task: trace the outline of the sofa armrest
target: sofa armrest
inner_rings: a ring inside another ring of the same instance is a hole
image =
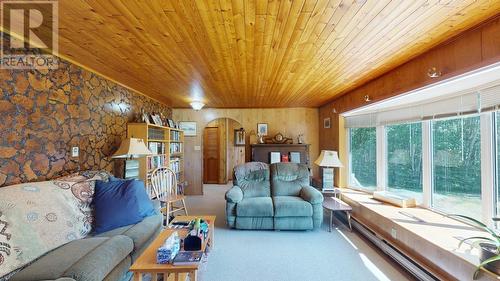
[[[306,201],[307,201],[312,204],[315,204],[322,203],[324,198],[323,197],[322,193],[313,187],[309,186],[303,186],[300,192],[300,197]]]
[[[226,201],[230,202],[231,203],[239,203],[243,198],[243,193],[240,187],[238,186],[234,186],[226,192],[225,197]]]

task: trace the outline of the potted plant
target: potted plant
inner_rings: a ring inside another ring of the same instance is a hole
[[[475,271],[473,275],[473,279],[476,280],[480,272],[481,266],[496,274],[500,276],[500,238],[495,231],[479,221],[470,217],[461,215],[449,215],[449,217],[459,218],[466,221],[477,229],[482,230],[490,234],[486,236],[479,236],[469,237],[464,239],[459,242],[458,249],[467,241],[471,241],[471,247],[479,249],[480,253],[480,263]]]

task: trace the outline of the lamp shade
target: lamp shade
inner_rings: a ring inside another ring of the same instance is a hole
[[[338,157],[338,153],[336,151],[322,150],[320,156],[316,159],[314,163],[319,166],[322,167],[343,167],[343,166]]]
[[[119,148],[118,149],[111,158],[131,158],[144,156],[153,154],[146,146],[143,140],[142,139],[134,138],[127,138],[121,143]]]

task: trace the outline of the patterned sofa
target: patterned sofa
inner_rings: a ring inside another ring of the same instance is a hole
[[[131,276],[128,270],[132,263],[159,233],[162,226],[162,215],[149,216],[137,224],[118,228],[95,236],[91,236],[92,212],[90,205],[96,180],[107,180],[108,174],[101,172],[87,172],[50,181],[22,184],[0,188],[0,221],[4,221],[7,226],[2,233],[10,235],[0,237],[0,260],[4,267],[0,266],[0,280],[6,279],[14,281],[27,280],[96,280],[130,280]],[[160,205],[154,201],[155,207]]]
[[[319,191],[309,185],[309,172],[306,165],[293,163],[277,163],[270,165],[258,162],[251,162],[235,166],[234,171],[234,186],[226,192],[226,216],[228,226],[239,229],[265,229],[288,230],[308,230],[320,227],[323,217],[323,211],[322,207],[323,197]]]

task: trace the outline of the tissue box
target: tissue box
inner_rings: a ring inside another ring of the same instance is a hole
[[[179,252],[180,248],[180,240],[178,235],[175,231],[170,237],[166,239],[164,244],[160,247],[157,250],[157,263],[160,264],[165,264],[170,262],[176,255]]]

